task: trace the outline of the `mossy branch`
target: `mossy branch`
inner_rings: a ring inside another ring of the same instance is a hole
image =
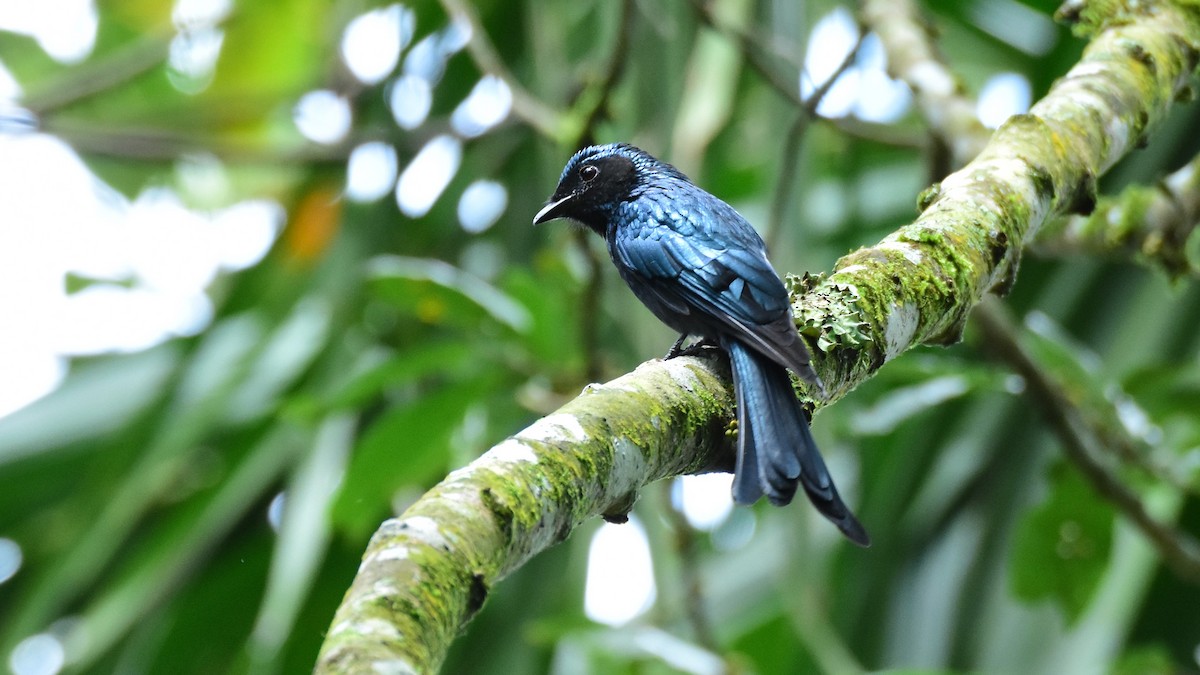
[[[1040,255],[1084,254],[1131,257],[1145,265],[1162,269],[1172,278],[1200,275],[1197,247],[1190,237],[1200,223],[1200,156],[1167,178],[1152,186],[1132,185],[1115,196],[1101,198],[1093,214],[1051,219],[1033,242],[1033,251]],[[910,0],[861,0],[859,12],[865,25],[878,35],[888,56],[890,74],[906,83],[914,93],[916,105],[931,132],[949,152],[950,165],[957,168],[976,155],[991,135],[975,116],[975,102],[966,96],[960,81],[935,48],[933,30]],[[1069,5],[1058,13],[1064,18],[1083,19],[1073,16]],[[1096,28],[1082,23],[1084,31]]]
[[[1118,417],[1115,407],[1106,400],[1104,409],[1087,414],[1076,400],[1062,393],[1047,364],[1038,364],[1018,343],[1015,332],[998,301],[985,301],[971,313],[982,326],[990,350],[1030,383],[1031,394],[1063,442],[1066,455],[1102,497],[1114,504],[1158,549],[1163,559],[1184,579],[1200,579],[1200,560],[1194,540],[1149,516],[1139,500],[1108,468],[1092,457],[1092,450],[1101,448],[1156,479],[1188,492],[1194,489],[1174,471],[1151,462],[1137,441],[1122,429],[1103,423]],[[1051,219],[1030,245],[1038,254],[1127,254],[1149,266],[1159,266],[1174,278],[1199,272],[1192,237],[1200,218],[1200,156],[1152,188],[1134,184],[1115,197],[1102,197],[1093,213]],[[905,81],[916,94],[917,106],[942,147],[950,150],[949,162],[960,164],[986,141],[987,131],[974,119],[973,104],[962,92],[949,66],[938,56],[930,30],[909,0],[862,0],[860,11],[866,24],[879,34],[894,75]],[[1077,20],[1077,30],[1090,31],[1098,27],[1069,3],[1059,11],[1060,18]]]
[[[1200,155],[1154,186],[1132,185],[1114,196],[1101,199],[1092,215],[1060,219],[1049,224],[1034,244],[1034,252],[1045,255],[1082,254],[1109,255],[1129,255],[1145,265],[1160,268],[1173,279],[1188,276],[1200,276],[1200,260],[1194,234],[1200,224]]]
[[[1099,28],[1081,60],[1032,110],[1005,123],[975,160],[922,195],[920,218],[880,242],[842,258],[828,278],[792,278],[798,322],[814,347],[819,372],[836,401],[892,358],[917,344],[943,344],[958,340],[966,316],[988,290],[1005,290],[1015,276],[1021,250],[1049,217],[1091,210],[1097,177],[1148,136],[1186,85],[1200,55],[1200,6],[1140,2],[1110,27]],[[334,619],[317,664],[317,672],[428,672],[438,668],[451,641],[482,605],[490,588],[531,556],[566,538],[579,523],[597,515],[622,516],[642,485],[667,477],[712,468],[728,461],[729,444],[724,432],[732,411],[728,383],[713,363],[691,359],[651,362],[607,385],[592,387],[562,409],[502,443],[431,490],[399,518],[387,521],[372,539],[358,573]]]
[[[642,486],[666,477],[697,472],[730,456],[725,430],[732,413],[733,397],[725,382],[728,374],[713,362],[685,357],[667,361],[653,361],[605,385],[590,385],[578,398],[492,449],[463,469],[454,472],[399,517],[385,522],[371,540],[358,573],[331,625],[316,670],[331,673],[386,672],[390,673],[431,672],[439,666],[453,638],[482,605],[491,587],[535,554],[565,539],[579,524],[600,514],[617,521],[625,518]]]
[[[916,344],[948,344],[958,340],[969,311],[989,289],[1003,294],[1014,280],[1022,250],[1049,218],[1065,214],[1091,212],[1096,202],[1096,178],[1136,146],[1140,147],[1180,93],[1186,90],[1200,52],[1200,7],[1159,3],[1144,5],[1140,15],[1122,14],[1121,22],[1097,33],[1080,60],[1028,114],[1015,116],[994,133],[986,147],[971,163],[920,195],[920,217],[874,246],[844,256],[828,279],[802,284],[795,308],[809,334],[819,340],[818,372],[837,395],[847,392],[882,364]]]

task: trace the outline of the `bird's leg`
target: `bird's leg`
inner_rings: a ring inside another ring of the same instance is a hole
[[[688,333],[682,333],[665,355],[664,360],[670,360],[682,354],[682,346],[689,335]]]

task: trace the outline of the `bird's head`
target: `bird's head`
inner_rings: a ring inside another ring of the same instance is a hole
[[[537,213],[533,221],[535,225],[559,218],[571,218],[604,235],[611,213],[619,204],[636,198],[642,188],[655,174],[681,176],[671,165],[663,163],[636,147],[625,144],[610,144],[583,148],[567,162],[555,192],[544,207]]]

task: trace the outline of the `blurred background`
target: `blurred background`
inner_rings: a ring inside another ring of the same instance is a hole
[[[948,169],[904,85],[887,77],[883,46],[856,23],[854,5],[816,0],[441,1],[293,0],[52,0],[0,3],[0,659],[14,674],[307,672],[371,532],[448,473],[580,392],[663,353],[674,337],[634,300],[612,271],[599,241],[564,223],[530,227],[569,155],[584,142],[630,141],[670,161],[738,209],[763,232],[780,272],[829,271],[838,257],[914,219],[917,194]],[[1068,464],[1020,378],[988,357],[973,327],[960,346],[911,351],[815,420],[815,432],[840,486],[876,542],[867,552],[849,546],[807,507],[732,509],[728,475],[690,478],[647,489],[628,526],[590,524],[501,583],[448,657],[446,673],[847,673],[870,670],[1080,673],[1196,672],[1200,667],[1200,592],[1164,568],[1151,546]],[[1119,471],[1155,517],[1197,531],[1194,468],[1200,459],[1200,291],[1128,259],[1067,252],[1026,259],[1007,304],[1046,365],[1074,375],[1080,400],[1094,400],[1181,479],[1168,483],[1126,466]],[[937,45],[989,128],[1024,110],[1079,58],[1084,43],[1051,20],[1055,4],[1040,0],[920,2]],[[1144,148],[1101,181],[1103,194],[1161,179],[1200,151],[1197,105],[1182,105]],[[810,120],[796,103],[839,73]]]

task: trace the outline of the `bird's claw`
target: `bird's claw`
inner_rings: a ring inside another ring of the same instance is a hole
[[[717,344],[708,338],[705,338],[693,344],[686,347],[681,346],[687,335],[680,337],[668,352],[664,359],[668,360],[681,356],[690,356],[704,358],[709,358],[714,357],[722,350]]]
[[[664,357],[664,360],[669,360],[681,355],[683,342],[687,339],[688,334],[683,332],[670,348]]]

